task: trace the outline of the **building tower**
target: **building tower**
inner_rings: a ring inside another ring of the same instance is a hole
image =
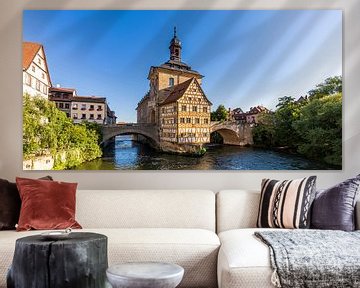
[[[181,62],[181,42],[177,37],[176,31],[176,27],[174,27],[174,35],[170,43],[169,50],[170,48],[170,60],[178,62]]]

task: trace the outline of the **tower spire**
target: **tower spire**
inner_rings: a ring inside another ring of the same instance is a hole
[[[181,62],[181,43],[179,39],[177,37],[177,30],[175,25],[174,27],[174,34],[169,46],[170,54],[170,60],[178,62]]]

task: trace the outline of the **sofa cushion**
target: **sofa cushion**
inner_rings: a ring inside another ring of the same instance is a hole
[[[17,188],[16,184],[8,181],[4,179],[0,179],[0,230],[15,230],[15,226],[18,222],[20,212],[21,202],[20,196]],[[46,176],[39,179],[48,180],[52,180],[52,176]]]
[[[216,194],[217,218],[217,233],[229,230],[243,228],[255,228],[256,226],[257,216],[258,212],[260,195],[259,191],[239,190],[222,190]]]
[[[254,231],[268,230],[272,229],[256,228],[250,229],[239,229],[224,231],[219,234],[221,245],[218,258],[218,282],[219,288],[235,288],[246,287],[250,288],[254,287],[271,288],[275,287],[271,283],[272,270],[270,264],[270,257],[269,248],[260,240],[254,236]]]
[[[113,265],[117,263],[143,261],[161,261],[174,263],[182,266],[185,270],[184,278],[179,287],[216,287],[216,268],[218,251],[220,244],[219,239],[215,233],[211,231],[202,229],[144,228],[145,229],[83,229],[78,231],[101,233],[108,237],[108,255],[109,265]],[[0,265],[0,287],[6,287],[6,276],[7,270],[11,263],[15,246],[15,242],[17,238],[38,234],[43,232],[33,230],[24,232],[6,231],[0,231]]]
[[[192,228],[207,229],[215,232],[215,196],[214,192],[207,190],[101,190],[77,190],[77,197],[76,218],[84,228]]]
[[[360,181],[360,174],[357,177],[346,180],[327,189],[318,191],[314,200],[312,207],[311,227],[315,229],[341,230],[348,231],[353,231],[355,228],[355,207],[357,195],[359,191]]]
[[[44,180],[37,180],[17,177],[16,182],[22,203],[21,206],[20,215],[17,228],[18,231],[36,229],[34,230],[47,229],[55,229],[78,228],[82,228],[75,219],[75,206],[76,208],[75,197],[77,184]]]
[[[281,181],[268,179],[263,179],[261,186],[261,196],[260,200],[257,227],[272,228],[306,228],[310,227],[310,207],[315,195],[316,175],[299,179]]]

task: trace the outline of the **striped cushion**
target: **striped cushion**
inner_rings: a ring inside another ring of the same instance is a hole
[[[315,195],[315,190],[316,176],[312,176],[301,179],[287,180],[282,181],[267,179],[263,179],[261,187],[261,195],[257,223],[257,227],[268,228],[286,228],[290,229],[295,228],[308,228],[310,223],[309,219],[310,207]]]

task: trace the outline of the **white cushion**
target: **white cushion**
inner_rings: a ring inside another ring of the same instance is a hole
[[[215,196],[214,192],[207,190],[78,190],[76,196],[76,220],[85,228],[192,228],[207,229],[215,232]]]
[[[108,237],[108,255],[109,265],[113,265],[117,263],[143,261],[159,261],[175,263],[183,267],[185,270],[184,278],[179,287],[216,287],[216,270],[218,251],[220,244],[219,239],[215,233],[208,230],[198,229],[144,228],[145,229],[84,229],[79,231],[88,232],[93,232],[103,234]],[[7,270],[11,264],[15,246],[15,242],[17,238],[38,234],[45,231],[29,231],[25,232],[5,231],[0,231],[0,288],[6,287],[6,278]]]
[[[217,216],[217,233],[219,233],[228,230],[243,228],[255,228],[256,224],[259,206],[260,196],[260,191],[234,190],[223,190],[216,194]]]
[[[272,270],[270,264],[270,254],[268,246],[256,237],[254,236],[254,232],[257,231],[266,230],[263,228],[255,228],[253,229],[239,229],[226,231],[219,234],[221,245],[218,258],[218,282],[219,288],[236,288],[245,287],[250,288],[254,287],[271,288],[275,287],[271,283]]]

